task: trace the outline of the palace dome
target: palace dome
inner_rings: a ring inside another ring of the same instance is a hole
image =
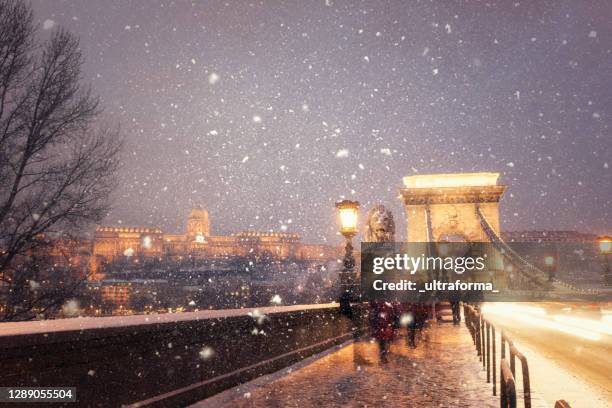
[[[193,208],[191,210],[188,218],[191,219],[208,219],[209,215],[207,210],[202,208]]]

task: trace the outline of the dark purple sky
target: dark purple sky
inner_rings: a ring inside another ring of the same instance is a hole
[[[170,232],[182,232],[190,206],[201,205],[210,210],[213,233],[224,234],[249,229],[298,231],[308,241],[337,241],[334,202],[344,196],[361,201],[366,209],[378,200],[392,208],[398,222],[398,239],[405,236],[405,214],[397,197],[402,175],[467,171],[499,171],[509,188],[502,202],[503,229],[570,229],[599,233],[611,233],[612,167],[612,3],[608,0],[571,1],[412,2],[279,1],[261,2],[173,1],[62,1],[40,0],[32,2],[42,31],[62,25],[79,36],[86,61],[83,76],[103,98],[108,120],[120,123],[127,140],[125,164],[108,224],[157,225]]]

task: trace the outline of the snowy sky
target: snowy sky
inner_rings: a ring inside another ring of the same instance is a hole
[[[199,204],[209,209],[214,235],[253,229],[299,232],[306,241],[339,243],[333,202],[344,197],[360,200],[366,210],[378,200],[392,209],[398,223],[398,239],[405,237],[405,213],[397,197],[402,175],[466,171],[499,171],[509,188],[501,203],[503,229],[569,229],[606,234],[612,231],[612,129],[612,3],[608,0],[450,2],[442,1],[352,2],[331,0],[243,2],[203,1],[81,1],[37,0],[32,2],[42,32],[63,26],[79,36],[86,61],[83,78],[102,96],[108,121],[119,122],[127,140],[124,167],[108,224],[161,226],[167,232],[183,232],[189,208]]]

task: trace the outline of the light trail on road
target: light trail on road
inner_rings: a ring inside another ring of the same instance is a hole
[[[554,302],[541,302],[539,303],[485,303],[482,307],[483,314],[499,331],[503,330],[528,359],[532,387],[552,405],[558,399],[563,398],[570,402],[573,408],[612,407],[612,379],[609,374],[612,363],[612,316],[609,304],[578,304]]]
[[[487,304],[483,306],[482,310],[484,314],[491,314],[515,320],[542,328],[546,328],[563,332],[575,336],[590,340],[598,341],[602,339],[602,334],[612,334],[612,327],[605,323],[589,319],[564,316],[565,315],[548,315],[544,308],[529,306],[500,303],[495,304]]]

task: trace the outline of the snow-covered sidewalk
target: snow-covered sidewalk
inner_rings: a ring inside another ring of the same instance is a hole
[[[406,407],[418,406],[423,407],[498,407],[500,398],[492,396],[492,384],[487,384],[485,374],[477,357],[470,335],[464,325],[456,326],[446,323],[438,324],[434,323],[423,336],[416,349],[407,348],[405,336],[399,337],[392,346],[388,363],[380,363],[377,344],[366,340],[349,344],[335,351],[329,352],[271,375],[231,389],[194,405],[199,408],[216,407],[353,407],[401,406]]]

